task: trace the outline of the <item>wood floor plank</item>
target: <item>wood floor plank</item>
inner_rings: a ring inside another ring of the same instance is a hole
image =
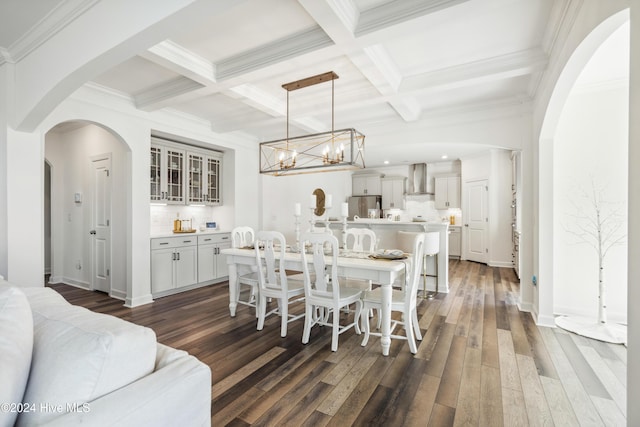
[[[591,366],[587,362],[570,335],[562,334],[558,334],[557,337],[559,343],[570,362],[573,368],[589,396],[595,396],[607,399],[611,399],[611,397]]]
[[[480,411],[481,375],[481,350],[467,346],[462,373],[459,395],[455,413],[454,426],[471,425],[479,425]]]
[[[454,422],[456,410],[452,408],[442,405],[436,403],[432,411],[431,418],[430,416],[428,427],[449,427],[454,425]]]
[[[561,383],[559,379],[554,379],[544,376],[540,376],[541,382],[551,414],[553,420],[556,426],[578,427],[580,425]]]
[[[529,424],[526,408],[523,391],[504,388],[502,390],[502,396],[503,418],[504,426],[517,427],[527,427]]]
[[[595,349],[590,346],[588,347],[580,347],[580,349],[587,362],[592,368],[594,372],[598,377],[611,397],[625,417],[627,413],[627,403],[626,388],[618,379]]]
[[[498,330],[497,333],[498,338],[501,382],[503,388],[519,392],[522,391],[519,372],[511,334],[510,331],[502,330]]]
[[[596,396],[592,396],[592,399],[602,419],[603,424],[608,427],[623,427],[627,426],[626,419],[623,414],[619,411],[617,406],[612,400],[601,398]]]
[[[333,390],[333,386],[320,381],[308,392],[294,405],[290,409],[288,413],[279,421],[279,425],[288,426],[292,426],[303,425],[314,413],[315,409],[322,400]],[[325,417],[325,419],[332,420],[330,417]]]
[[[339,427],[353,424],[361,411],[369,401],[381,379],[386,373],[389,367],[393,362],[394,358],[378,358],[374,364],[358,383],[352,392],[332,418],[330,425]]]
[[[448,407],[455,408],[457,404],[461,378],[467,346],[467,341],[465,337],[459,336],[454,336],[452,341],[447,359],[436,398],[437,403]]]
[[[485,426],[504,425],[503,416],[500,373],[498,368],[482,365],[481,370],[480,399],[480,405],[479,426]]]
[[[455,326],[450,324],[445,323],[442,328],[442,332],[435,343],[435,347],[432,352],[425,369],[425,374],[437,377],[442,377],[450,350],[451,344],[454,338]],[[419,358],[418,355],[415,356]]]
[[[553,425],[553,421],[549,407],[536,368],[533,358],[529,356],[524,356],[520,354],[516,354],[516,359],[520,376],[527,414],[530,426],[542,426]]]
[[[257,358],[242,368],[227,376],[222,380],[214,383],[212,387],[212,399],[216,398],[233,386],[261,367],[266,363],[270,361],[275,357],[285,351],[284,349],[276,347],[269,350],[268,352]]]
[[[403,426],[412,427],[412,426],[421,427],[427,425],[432,413],[436,397],[440,384],[440,378],[424,374],[422,377],[419,387],[416,393],[417,398],[411,399],[411,403],[405,415]]]
[[[593,403],[577,375],[571,362],[565,353],[557,338],[560,335],[565,335],[557,329],[546,328],[542,327],[540,331],[546,346],[557,370],[559,378],[571,404],[580,425],[591,425],[598,426],[603,424]]]
[[[323,381],[336,386],[331,392],[320,404],[317,408],[317,410],[333,417],[349,397],[358,384],[369,370],[375,363],[378,357],[377,352],[369,350],[361,353],[356,353],[361,356],[355,362],[340,378],[339,382],[335,384],[327,379],[335,380],[333,372],[327,375]],[[339,370],[340,364],[333,371]]]
[[[530,346],[532,356],[537,368],[539,375],[555,379],[559,378],[550,358],[547,350],[543,342],[539,331],[530,313],[521,312],[520,318],[526,334],[526,336]]]

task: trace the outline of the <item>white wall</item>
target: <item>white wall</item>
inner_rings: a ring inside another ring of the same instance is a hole
[[[615,212],[620,213],[620,236],[626,235],[628,174],[627,164],[628,146],[628,85],[626,81],[618,81],[608,85],[572,93],[566,103],[560,119],[554,145],[554,254],[554,313],[583,315],[596,320],[598,308],[598,251],[574,234],[581,231],[577,226],[584,223],[578,217],[586,215],[588,219],[596,220],[591,204],[591,182],[604,191],[603,214]],[[607,290],[607,313],[611,321],[626,323],[627,277],[626,243],[612,247],[605,259],[605,282]]]
[[[640,425],[640,405],[637,405],[634,397],[640,393],[640,310],[637,310],[637,303],[640,299],[640,272],[640,263],[637,262],[640,256],[640,170],[637,166],[640,161],[640,120],[630,120],[629,125],[629,212],[628,281],[636,286],[629,286],[628,293],[628,353],[627,376],[627,424],[631,426]],[[630,104],[629,117],[637,118],[640,114],[640,0],[631,0],[630,61]]]

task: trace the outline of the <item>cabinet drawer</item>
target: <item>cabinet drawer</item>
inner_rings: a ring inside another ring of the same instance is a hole
[[[231,237],[230,233],[217,233],[215,234],[203,235],[199,235],[197,240],[199,245],[208,244],[214,244],[227,242],[231,242]]]
[[[155,238],[151,239],[151,250],[167,248],[174,248],[197,245],[197,238],[194,236],[180,236],[178,237]]]

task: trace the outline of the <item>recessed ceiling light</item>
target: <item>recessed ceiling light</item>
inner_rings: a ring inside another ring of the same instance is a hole
[[[387,164],[389,164],[389,162],[390,161],[386,160],[382,163]]]
[[[444,154],[441,156],[441,159],[447,159],[448,157],[448,155]]]

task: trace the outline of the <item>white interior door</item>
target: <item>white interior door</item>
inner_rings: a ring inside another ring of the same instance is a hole
[[[465,186],[466,218],[464,225],[466,231],[465,248],[465,259],[478,262],[487,263],[488,255],[488,185],[487,180],[481,180],[467,182]]]
[[[110,274],[111,242],[110,224],[111,210],[111,174],[110,172],[111,160],[109,155],[92,159],[92,180],[91,233],[92,267],[91,274],[92,289],[109,293],[111,288]]]

